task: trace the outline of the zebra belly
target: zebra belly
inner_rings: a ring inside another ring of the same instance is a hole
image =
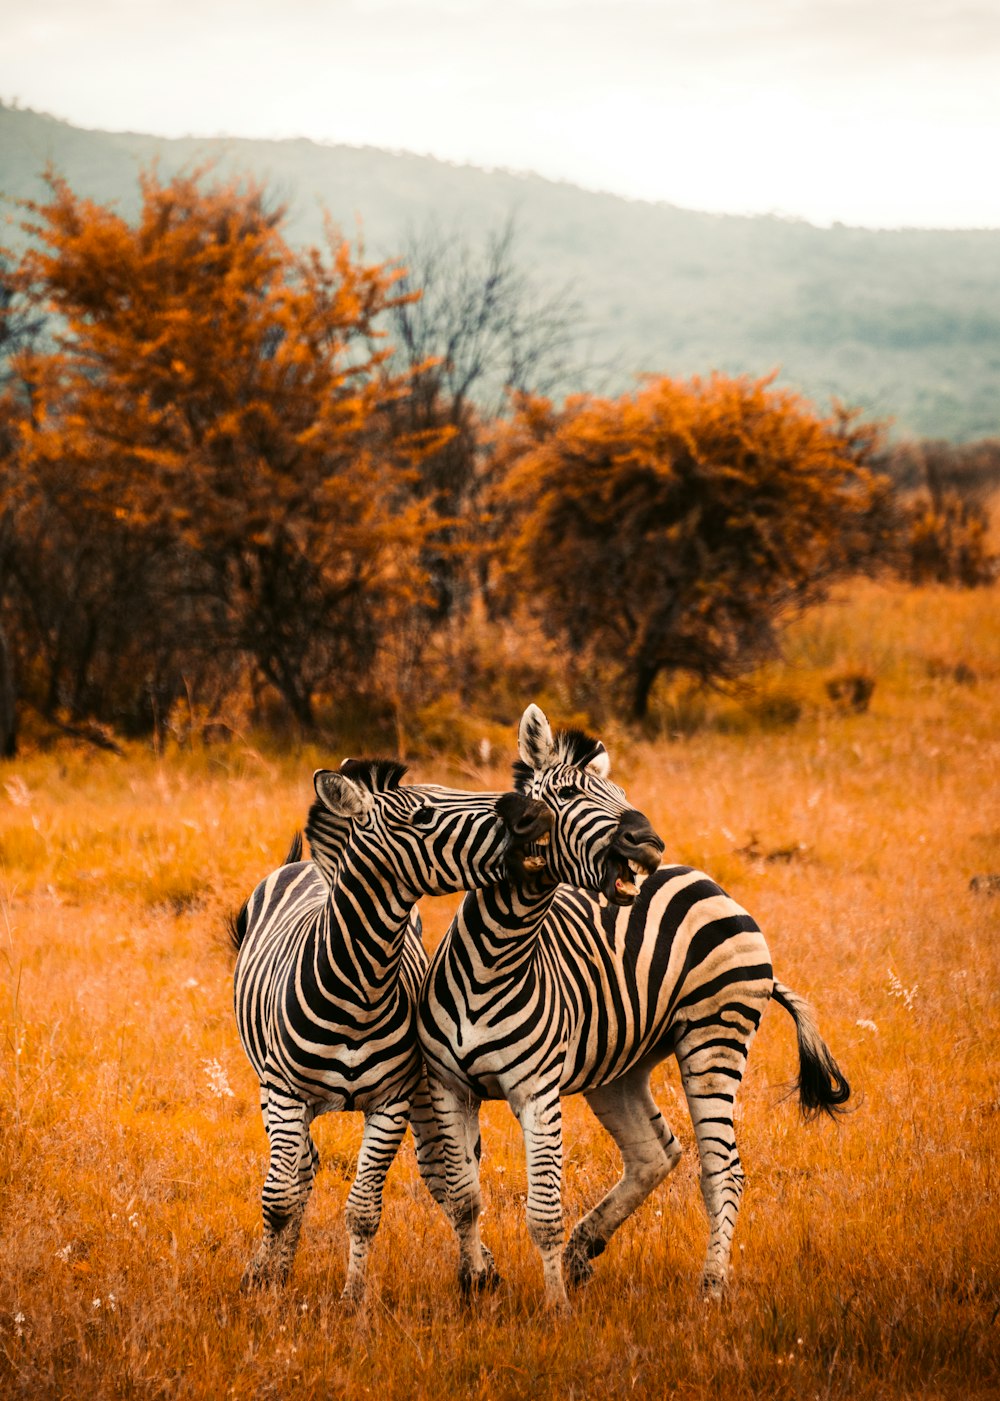
[[[523,1085],[534,1085],[542,1077],[552,1078],[559,1063],[559,1041],[546,1043],[539,1054],[538,1048],[533,1052],[518,1038],[504,1036],[500,1029],[488,1027],[459,1029],[446,1017],[435,1018],[433,1006],[423,1010],[420,1031],[421,1049],[430,1073],[453,1091],[482,1100],[516,1100]]]
[[[498,1100],[506,1098],[498,1077],[488,1073],[484,1075],[471,1075],[460,1069],[435,1062],[433,1069],[434,1077],[448,1088],[462,1096],[470,1096],[480,1100]]]

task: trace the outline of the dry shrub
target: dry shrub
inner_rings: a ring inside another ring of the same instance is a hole
[[[418,709],[412,723],[411,736],[423,754],[446,752],[457,757],[485,764],[491,760],[495,751],[502,753],[509,738],[509,727],[505,727],[471,712],[456,692],[448,692]]]
[[[915,584],[937,583],[952,584],[971,588],[990,584],[997,576],[998,560],[989,547],[989,514],[980,502],[960,496],[956,491],[948,491],[937,497],[919,498],[909,509],[906,522],[905,554],[908,577]]]
[[[989,896],[1000,895],[1000,874],[990,873],[974,875],[969,882],[969,888],[972,892]]]
[[[784,729],[795,725],[801,717],[803,709],[801,698],[786,688],[773,688],[753,697],[747,705],[749,713],[763,729]]]
[[[725,734],[753,734],[792,728],[811,712],[812,705],[799,679],[784,674],[773,666],[768,666],[753,674],[741,684],[724,688],[716,688],[680,681],[660,688],[648,728],[650,732],[678,738],[707,730]]]
[[[406,739],[420,754],[446,753],[461,759],[483,760],[495,747],[501,753],[529,697],[561,717],[562,723],[585,726],[601,723],[601,674],[594,675],[589,656],[569,655],[527,615],[494,621],[478,603],[465,620],[429,643],[407,693],[402,721]]]
[[[837,708],[846,712],[863,713],[868,709],[875,687],[875,678],[866,673],[849,672],[829,679],[825,686],[827,695]]]

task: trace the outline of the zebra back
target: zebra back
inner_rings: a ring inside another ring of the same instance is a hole
[[[246,936],[247,928],[247,911],[250,897],[247,898],[235,915],[230,912],[226,917],[226,926],[233,947],[238,953]],[[303,844],[301,832],[297,831],[293,836],[289,850],[282,864],[287,865],[298,863],[302,858]]]

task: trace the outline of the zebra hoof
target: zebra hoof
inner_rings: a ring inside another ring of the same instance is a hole
[[[702,1281],[702,1297],[707,1304],[719,1303],[724,1299],[726,1288],[726,1281],[725,1277],[714,1275],[710,1276],[706,1275]]]
[[[567,1247],[563,1257],[563,1265],[567,1283],[572,1287],[581,1287],[585,1285],[592,1279],[594,1272],[591,1262],[582,1251]]]
[[[244,1271],[240,1281],[239,1290],[241,1294],[249,1294],[261,1291],[278,1282],[266,1268],[251,1262]]]
[[[467,1300],[479,1295],[496,1291],[502,1283],[502,1278],[495,1266],[490,1256],[483,1271],[476,1273],[463,1266],[459,1273],[459,1284],[463,1297]]]
[[[563,1267],[569,1284],[576,1287],[584,1285],[590,1281],[594,1272],[591,1261],[604,1253],[607,1242],[599,1239],[588,1239],[572,1234],[562,1256]]]

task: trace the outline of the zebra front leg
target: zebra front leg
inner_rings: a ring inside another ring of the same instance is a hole
[[[527,1217],[529,1233],[542,1258],[545,1286],[546,1305],[560,1312],[569,1312],[569,1305],[562,1270],[563,1225],[561,1195],[562,1150],[561,1107],[557,1084],[548,1090],[533,1096],[515,1109],[524,1137],[528,1180]]]
[[[591,1211],[580,1220],[572,1232],[562,1259],[571,1284],[584,1284],[593,1273],[590,1261],[602,1254],[613,1234],[675,1167],[681,1156],[680,1144],[666,1123],[649,1090],[649,1070],[639,1067],[620,1080],[586,1094],[587,1102],[615,1141],[622,1155],[623,1171],[620,1180]]]
[[[316,1172],[318,1155],[309,1133],[310,1111],[302,1101],[270,1087],[261,1091],[261,1104],[270,1147],[269,1166],[262,1193],[262,1205],[264,1232],[261,1242],[245,1269],[241,1282],[244,1291],[274,1283],[285,1283],[291,1270],[305,1209]]]
[[[447,1183],[446,1210],[459,1243],[459,1286],[465,1295],[496,1287],[499,1282],[492,1255],[482,1244],[480,1236],[481,1193],[479,1169],[481,1150],[479,1115],[480,1101],[467,1093],[460,1093],[430,1076],[429,1090],[442,1145]]]
[[[345,1223],[349,1238],[348,1269],[341,1297],[344,1302],[357,1303],[363,1298],[366,1280],[368,1255],[381,1218],[383,1189],[388,1171],[394,1160],[406,1129],[408,1114],[406,1104],[366,1112],[363,1138],[356,1171],[345,1209]]]
[[[735,1138],[734,1123],[735,1097],[741,1083],[753,1027],[747,1033],[741,1026],[724,1019],[714,1029],[700,1028],[697,1034],[680,1042],[676,1052],[699,1152],[701,1171],[701,1190],[709,1221],[710,1233],[701,1282],[707,1298],[720,1300],[727,1284],[733,1238],[745,1180]],[[712,1039],[701,1045],[707,1035]]]

